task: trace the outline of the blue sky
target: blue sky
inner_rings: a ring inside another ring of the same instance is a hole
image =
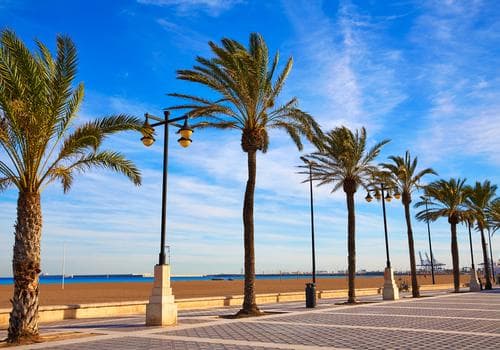
[[[225,0],[34,1],[0,0],[0,27],[13,29],[31,46],[35,37],[53,48],[57,33],[69,34],[79,48],[79,80],[85,83],[86,97],[80,114],[82,120],[115,113],[125,113],[141,116],[145,112],[160,115],[163,108],[177,103],[165,93],[176,92],[210,95],[206,90],[175,79],[175,69],[190,68],[196,55],[209,56],[207,41],[230,37],[246,44],[250,32],[262,33],[272,53],[279,49],[283,61],[292,55],[295,63],[281,98],[299,97],[301,108],[313,114],[326,130],[343,124],[353,128],[366,126],[371,144],[388,137],[393,141],[383,149],[379,162],[394,154],[402,155],[407,149],[419,157],[420,167],[432,167],[444,178],[462,176],[472,181],[488,179],[500,184],[500,10],[495,1],[249,1]],[[67,253],[66,273],[151,273],[159,247],[162,139],[149,149],[144,148],[135,134],[123,134],[110,140],[106,146],[122,151],[139,165],[143,172],[143,187],[136,188],[124,178],[107,172],[95,171],[77,179],[71,192],[65,196],[57,185],[43,191],[44,228],[42,242],[42,271],[52,274],[60,273],[64,242]],[[191,148],[180,149],[171,130],[167,240],[171,247],[174,274],[239,273],[244,265],[241,211],[246,175],[246,162],[237,132],[196,131]],[[258,156],[258,173],[255,209],[256,268],[258,272],[310,270],[310,242],[308,188],[296,171],[300,154],[284,134],[272,133],[269,153]],[[317,269],[332,271],[346,268],[346,216],[344,192],[332,193],[326,188],[316,188]],[[385,262],[381,204],[364,202],[361,190],[357,197],[357,249],[359,269],[383,269]],[[11,190],[0,194],[0,276],[10,275],[17,192]],[[402,203],[394,202],[387,207],[392,263],[396,269],[408,269],[408,252]],[[431,225],[436,259],[451,265],[449,227],[445,219]],[[427,251],[426,225],[414,221],[416,251]],[[466,230],[460,227],[459,240],[461,266],[470,265]],[[480,261],[479,235],[474,234],[475,258]],[[493,250],[499,255],[500,241],[494,236]]]

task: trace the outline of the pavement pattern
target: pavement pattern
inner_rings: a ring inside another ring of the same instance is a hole
[[[144,315],[114,318],[69,320],[41,325],[42,334],[77,332],[87,335],[86,337],[36,344],[17,348],[31,349],[78,350],[101,349],[156,349],[179,350],[195,349],[204,350],[263,350],[286,349],[308,350],[329,349],[488,349],[500,348],[500,289],[475,293],[436,293],[431,296],[414,299],[406,297],[398,301],[382,302],[380,296],[360,298],[364,303],[353,306],[340,304],[338,299],[319,300],[317,309],[306,309],[304,302],[262,305],[262,309],[271,313],[266,316],[242,319],[228,319],[219,316],[234,315],[236,308],[184,311],[179,312],[179,325],[172,327],[144,327]],[[0,338],[5,337],[5,330],[0,330]]]

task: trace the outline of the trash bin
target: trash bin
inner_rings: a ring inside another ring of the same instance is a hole
[[[306,297],[306,307],[309,308],[314,308],[316,305],[316,288],[314,283],[308,283],[307,282],[305,291]]]

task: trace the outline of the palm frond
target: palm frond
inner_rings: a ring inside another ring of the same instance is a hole
[[[73,176],[74,172],[82,173],[94,168],[100,168],[109,169],[122,174],[129,178],[137,186],[141,184],[141,177],[140,172],[136,166],[132,162],[128,160],[119,152],[105,151],[101,151],[81,157],[71,164],[67,166],[59,166],[51,168],[49,172],[49,182],[57,179],[61,181],[64,191],[67,192],[70,188],[73,181]]]

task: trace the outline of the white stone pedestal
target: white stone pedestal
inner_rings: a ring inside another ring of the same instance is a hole
[[[392,268],[385,268],[384,273],[383,297],[383,300],[398,300],[399,298],[399,291],[398,287],[395,282]]]
[[[177,324],[177,306],[174,301],[174,295],[172,294],[172,290],[170,286],[170,265],[155,265],[154,272],[154,284],[148,305],[146,307],[146,326],[168,326]]]
[[[471,292],[476,292],[481,290],[478,279],[477,275],[477,271],[474,269],[472,269],[471,272],[470,277],[469,288]]]

